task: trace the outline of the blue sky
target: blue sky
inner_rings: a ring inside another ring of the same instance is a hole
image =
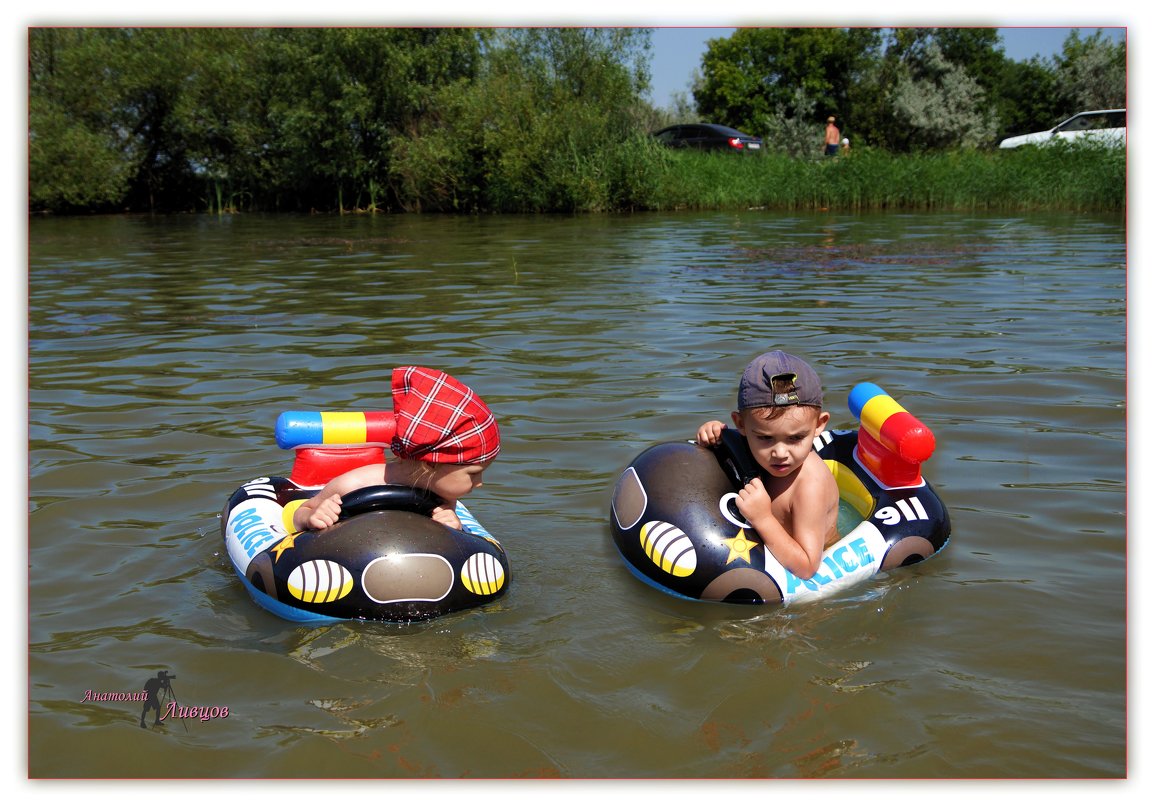
[[[736,29],[732,27],[665,27],[655,29],[652,38],[653,55],[652,64],[652,101],[660,106],[669,105],[672,93],[687,92],[692,73],[698,65],[708,39],[728,37]],[[999,27],[1004,44],[1004,52],[1007,57],[1017,61],[1028,60],[1037,54],[1046,57],[1059,53],[1066,37],[1073,28],[1061,27]],[[1105,35],[1121,41],[1125,35],[1125,28],[1101,28]],[[1076,28],[1084,38],[1095,32],[1098,28]]]

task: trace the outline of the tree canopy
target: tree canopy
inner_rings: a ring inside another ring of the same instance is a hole
[[[1074,33],[1052,61],[1012,62],[1004,56],[994,29],[746,28],[708,42],[693,89],[694,103],[663,112],[648,103],[651,31],[631,28],[31,28],[29,34],[29,200],[32,211],[340,210],[520,211],[634,208],[665,168],[664,157],[649,135],[665,115],[695,116],[764,136],[770,148],[798,156],[816,156],[824,118],[832,114],[856,143],[899,153],[993,146],[1001,136],[1049,127],[1077,110],[1125,105],[1125,47],[1098,33],[1083,39]]]
[[[642,96],[649,84],[650,31],[635,29],[294,28],[290,29],[71,29],[33,28],[29,38],[29,158],[31,207],[52,210],[185,210],[190,208],[331,209],[534,209],[566,207],[585,178],[560,168],[571,163],[600,171],[596,178],[603,193],[625,192],[606,173],[615,168],[602,151],[641,134]]]
[[[811,29],[797,28],[739,29],[729,37],[710,40],[692,91],[698,117],[766,137],[770,145],[800,155],[813,151],[824,120],[831,115],[862,144],[903,152],[992,146],[1005,135],[1050,127],[1062,118],[1083,109],[1125,106],[1125,43],[1112,43],[1101,31],[1083,40],[1074,30],[1053,62],[1015,62],[1005,57],[996,28]]]

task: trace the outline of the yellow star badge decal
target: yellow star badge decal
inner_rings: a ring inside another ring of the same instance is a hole
[[[741,559],[749,564],[751,563],[750,552],[753,548],[757,546],[758,542],[750,540],[746,538],[742,529],[740,529],[734,538],[723,540],[723,543],[728,546],[730,552],[725,564],[728,564],[736,559]]]
[[[283,552],[288,549],[294,547],[294,540],[303,532],[294,532],[289,534],[276,545],[272,549],[275,564]]]

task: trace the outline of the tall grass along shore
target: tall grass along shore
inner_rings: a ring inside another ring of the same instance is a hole
[[[658,210],[736,208],[878,210],[884,209],[1025,211],[1030,210],[1109,211],[1124,210],[1126,194],[1126,149],[1081,144],[992,151],[966,150],[923,155],[917,154],[897,155],[870,149],[830,158],[796,159],[771,153],[755,157],[678,152],[667,155],[646,207]]]

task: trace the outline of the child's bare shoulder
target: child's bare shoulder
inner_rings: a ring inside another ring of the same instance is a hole
[[[835,478],[819,454],[812,452],[801,467],[797,491],[797,497],[802,491],[802,497],[809,502],[818,502],[825,505],[838,504],[839,494]]]
[[[334,487],[341,495],[363,487],[378,485],[386,483],[386,471],[383,464],[372,464],[354,468],[341,475],[334,480]]]

